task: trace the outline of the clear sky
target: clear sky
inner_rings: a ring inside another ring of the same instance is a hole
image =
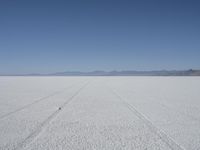
[[[75,71],[110,70],[149,70],[172,69],[200,69],[200,0],[70,0],[0,0],[0,73],[47,73],[61,71]]]

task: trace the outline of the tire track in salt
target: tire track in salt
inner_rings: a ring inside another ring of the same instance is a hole
[[[193,121],[200,123],[200,118],[197,117],[193,117],[195,116],[189,114],[182,111],[176,110],[173,108],[172,108],[165,103],[161,103],[157,101],[155,101],[155,97],[152,97],[148,99],[150,100],[154,103],[156,103],[162,107],[163,108],[169,111],[171,110],[172,111],[179,114],[184,116]],[[129,89],[130,92],[135,93],[136,93],[136,91],[130,90]]]
[[[26,137],[23,141],[16,146],[17,147],[13,149],[15,150],[19,150],[23,149],[35,139],[44,129],[59,113],[60,112],[62,112],[63,108],[72,101],[73,101],[76,96],[90,83],[88,82],[87,82],[82,86],[68,99],[54,112],[46,119],[36,128],[36,130],[31,133],[30,134],[30,135]]]
[[[149,120],[148,120],[146,116],[145,116],[141,113],[135,108],[130,104],[123,99],[125,98],[123,98],[115,91],[109,87],[108,87],[113,94],[122,102],[123,102],[124,105],[135,115],[142,120],[144,124],[146,124],[148,128],[160,138],[171,150],[185,150],[185,148],[179,144],[178,143],[177,144],[175,140],[170,137],[164,132],[159,129]]]
[[[45,100],[58,94],[63,92],[64,91],[69,89],[73,87],[75,85],[72,85],[68,86],[69,87],[63,89],[59,91],[57,91],[48,95],[38,99],[34,101],[33,102],[23,106],[15,110],[5,114],[1,116],[0,115],[0,120],[1,120],[9,116],[25,109],[32,106],[33,105]]]

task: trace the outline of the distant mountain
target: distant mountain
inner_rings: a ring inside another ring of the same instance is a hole
[[[73,71],[59,72],[47,74],[35,74],[37,73],[29,74],[1,74],[1,76],[200,76],[200,70],[188,69],[190,70],[167,70],[149,71],[135,71],[129,70],[131,71],[95,71],[87,72]]]
[[[200,76],[200,70],[196,70],[190,69],[188,70],[174,70],[168,71],[170,70],[151,71],[101,71],[83,72],[77,72],[79,71],[71,72],[61,72],[50,74],[48,75],[63,76]]]

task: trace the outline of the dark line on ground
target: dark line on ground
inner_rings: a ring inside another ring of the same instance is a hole
[[[175,142],[175,140],[170,137],[165,133],[159,129],[150,121],[141,113],[135,108],[127,102],[118,94],[112,89],[109,86],[109,88],[114,95],[121,101],[122,101],[127,108],[134,114],[139,118],[148,126],[150,130],[156,134],[164,143],[168,145],[171,150],[184,150],[186,149],[182,147],[182,146]]]
[[[60,112],[64,109],[63,108],[73,100],[74,100],[74,96],[75,97],[90,83],[88,82],[86,83],[82,86],[68,99],[54,112],[45,120],[40,124],[34,132],[33,132],[20,143],[18,144],[14,150],[20,150],[24,148],[34,140],[43,130],[59,113]]]
[[[9,116],[25,109],[32,106],[32,105],[36,104],[40,102],[56,95],[63,92],[64,91],[71,88],[72,87],[74,86],[72,85],[70,86],[69,86],[66,88],[56,92],[52,93],[51,94],[44,97],[40,98],[37,100],[33,101],[33,102],[23,106],[15,110],[5,114],[1,116],[0,115],[0,120],[1,120]]]

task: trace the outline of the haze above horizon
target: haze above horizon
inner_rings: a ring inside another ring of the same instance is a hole
[[[174,70],[200,69],[200,1],[194,0],[169,0],[165,1],[159,0],[138,0],[134,1],[128,0],[84,0],[69,1],[61,0],[36,0],[32,1],[22,0],[0,0],[0,74],[37,73],[49,73],[63,71],[84,71],[103,70],[107,71],[112,70],[164,70],[162,69]]]

